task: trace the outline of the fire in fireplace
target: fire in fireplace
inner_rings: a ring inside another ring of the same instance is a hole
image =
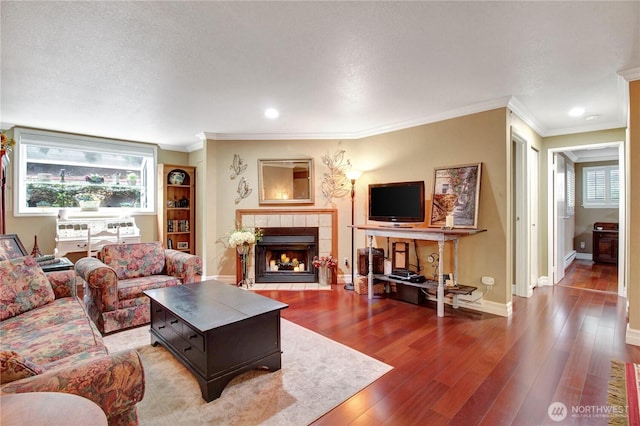
[[[317,282],[317,272],[312,264],[313,258],[318,255],[318,228],[294,227],[296,228],[263,228],[263,239],[255,245],[255,283],[261,283],[306,283]]]

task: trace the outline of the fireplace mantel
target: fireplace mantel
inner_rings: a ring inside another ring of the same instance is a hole
[[[338,218],[336,209],[236,209],[236,222],[247,228],[296,227],[318,227],[319,233],[318,250],[319,256],[338,255]],[[255,250],[252,250],[249,260],[249,279],[255,281],[254,267],[255,263]],[[239,259],[237,259],[236,274],[236,283],[241,279],[240,275],[241,267]],[[332,283],[336,285],[336,274],[332,274]]]

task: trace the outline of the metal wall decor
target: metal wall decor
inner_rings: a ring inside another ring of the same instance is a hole
[[[350,180],[346,177],[345,173],[351,168],[351,164],[349,160],[345,158],[345,150],[339,150],[332,155],[326,154],[321,159],[323,164],[329,168],[329,171],[323,174],[323,180],[321,184],[321,190],[327,201],[331,201],[332,198],[341,198],[350,194],[351,188]]]
[[[247,165],[244,161],[238,153],[234,154],[232,164],[228,167],[232,172],[230,175],[230,180],[234,180],[247,170]],[[242,177],[238,183],[236,191],[237,191],[237,196],[235,199],[235,204],[239,204],[240,201],[246,198],[251,194],[252,190],[249,186],[245,178],[246,177]]]
[[[247,180],[243,177],[242,177],[238,184],[237,191],[238,196],[235,199],[235,204],[239,204],[239,203],[242,199],[246,198],[251,194],[252,190],[248,185]]]
[[[241,174],[246,170],[247,166],[239,155],[239,154],[235,153],[234,156],[231,166],[229,168],[232,172],[230,175],[230,179],[233,180]]]

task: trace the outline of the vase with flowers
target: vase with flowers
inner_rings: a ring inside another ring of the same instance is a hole
[[[4,131],[0,133],[0,158],[1,156],[4,162],[4,160],[5,156],[10,152],[15,145],[16,143],[15,139],[12,137],[7,136]]]
[[[332,270],[336,267],[338,263],[338,259],[334,257],[330,254],[331,255],[319,257],[315,255],[311,264],[318,269],[318,280],[320,285],[329,285],[331,280],[330,279],[330,274]]]
[[[250,281],[248,277],[248,256],[254,244],[262,239],[262,232],[259,228],[252,229],[248,229],[241,227],[237,227],[231,231],[226,239],[226,244],[228,247],[235,248],[241,261],[242,273],[242,279],[238,282],[237,286],[241,287],[243,286],[250,287]]]

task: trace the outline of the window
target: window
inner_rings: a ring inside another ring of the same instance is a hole
[[[588,208],[619,208],[619,168],[617,164],[612,166],[583,167],[583,207]]]
[[[573,163],[567,160],[566,165],[566,181],[567,189],[566,187],[567,199],[566,207],[567,209],[567,216],[575,216],[575,168]]]
[[[15,157],[16,164],[14,192],[15,205],[14,210],[16,215],[55,214],[62,207],[75,209],[79,212],[94,211],[117,213],[124,209],[135,212],[155,212],[155,179],[156,147],[152,145],[25,129],[16,129],[14,134],[18,142]]]

